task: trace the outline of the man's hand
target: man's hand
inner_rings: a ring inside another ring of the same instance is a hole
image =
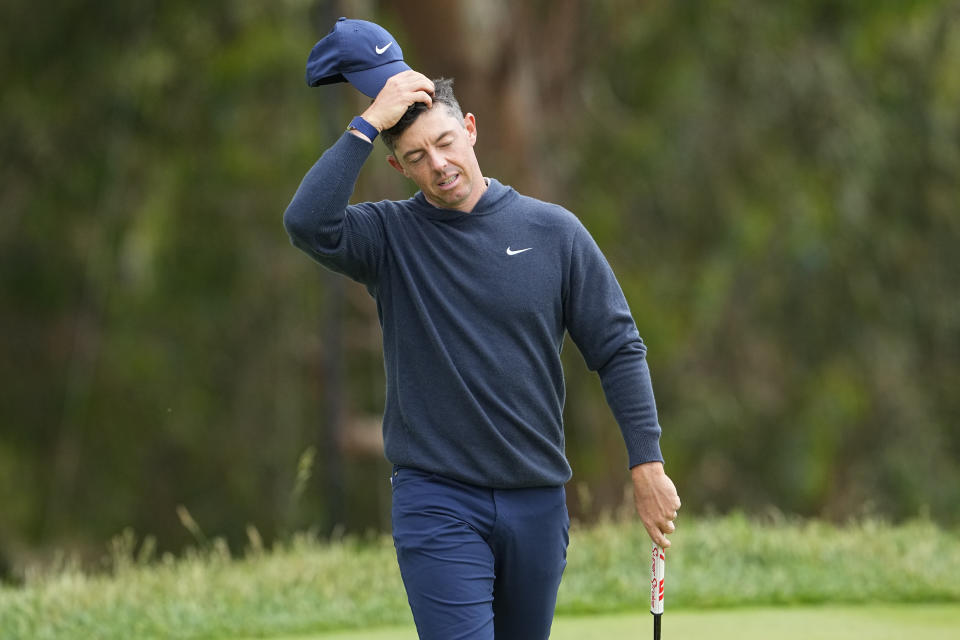
[[[675,531],[674,521],[681,504],[675,485],[665,473],[661,462],[650,462],[631,467],[631,473],[633,482],[635,506],[638,514],[653,542],[664,548],[670,547],[670,542],[665,536]]]
[[[434,90],[434,85],[432,81],[421,73],[411,70],[407,70],[389,78],[371,105],[363,112],[362,117],[379,131],[388,129],[396,124],[401,118],[409,107],[416,102],[424,102],[428,107],[432,106],[432,97]],[[354,133],[366,138],[354,130]]]

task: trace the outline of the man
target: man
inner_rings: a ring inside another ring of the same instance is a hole
[[[563,487],[572,474],[564,453],[562,410],[565,392],[559,354],[565,332],[569,332],[590,368],[599,372],[607,398],[627,443],[637,510],[652,540],[666,547],[680,503],[675,487],[663,471],[657,417],[643,345],[620,288],[606,260],[576,216],[560,207],[529,198],[482,174],[474,150],[478,126],[473,114],[462,115],[449,80],[433,81],[409,69],[389,78],[370,106],[308,172],[283,217],[293,243],[322,265],[364,283],[375,300],[383,333],[387,393],[383,427],[386,457],[393,463],[393,532],[400,569],[421,639],[547,639],[566,556],[568,520]],[[408,200],[347,205],[358,175],[380,132],[390,152],[388,163],[416,183],[420,191]]]

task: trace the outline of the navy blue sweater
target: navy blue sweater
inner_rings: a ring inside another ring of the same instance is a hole
[[[568,481],[572,473],[565,456],[562,414],[565,391],[560,355],[565,330],[579,348],[589,368],[599,372],[606,397],[625,439],[630,465],[661,459],[657,416],[644,347],[616,277],[592,238],[576,217],[562,207],[526,197],[493,179],[471,213],[433,207],[420,192],[408,200],[347,205],[359,173],[374,145],[346,132],[306,174],[283,218],[293,244],[326,267],[363,283],[375,300],[382,330],[387,387],[383,429],[387,460],[489,488],[557,486]]]

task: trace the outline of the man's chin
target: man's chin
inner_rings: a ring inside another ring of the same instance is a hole
[[[432,198],[428,198],[434,206],[439,208],[456,209],[466,200],[469,194],[469,191],[465,192],[434,194]]]

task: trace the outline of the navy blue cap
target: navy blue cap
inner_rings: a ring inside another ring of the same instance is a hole
[[[313,47],[308,59],[306,69],[306,82],[311,86],[344,82],[349,82],[363,93],[372,98],[376,97],[389,77],[411,68],[403,61],[402,50],[391,34],[377,24],[367,21],[341,17],[328,34]]]

